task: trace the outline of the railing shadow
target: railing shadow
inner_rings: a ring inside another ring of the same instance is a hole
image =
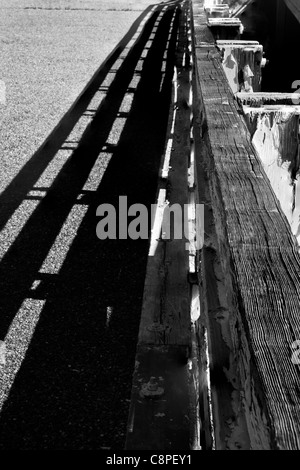
[[[82,92],[70,108],[33,156],[24,166],[18,174],[0,195],[0,231],[29,192],[28,191],[32,189],[40,176],[46,168],[67,139],[70,133],[80,118],[86,111],[91,100],[107,76],[113,65],[120,56],[129,42],[137,31],[140,25],[153,6],[149,6],[137,19],[126,34],[106,59],[95,73]]]

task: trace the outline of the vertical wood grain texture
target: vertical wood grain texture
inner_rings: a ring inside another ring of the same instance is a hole
[[[238,391],[242,396],[252,448],[300,449],[300,368],[291,361],[292,352],[291,346],[295,339],[300,339],[300,260],[296,242],[291,233],[288,222],[272,189],[257,153],[251,142],[251,137],[244,120],[242,109],[235,100],[226,79],[214,40],[207,27],[205,17],[202,12],[203,2],[195,0],[194,7],[196,54],[202,104],[202,134],[205,139],[210,162],[209,181],[221,263],[228,279],[228,294],[235,309],[232,326],[233,349],[240,371],[241,387]]]

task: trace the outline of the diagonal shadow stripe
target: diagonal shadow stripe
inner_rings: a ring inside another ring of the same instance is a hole
[[[30,286],[31,279],[38,271],[77,198],[78,194],[83,186],[102,148],[106,141],[128,86],[131,80],[137,63],[150,34],[159,12],[155,11],[146,24],[139,40],[129,52],[119,69],[91,124],[88,126],[72,156],[54,181],[51,187],[14,242],[0,263],[0,284],[3,292],[12,292],[17,286],[18,294],[13,303],[17,300],[21,301]],[[0,335],[4,336],[12,318],[8,307],[11,302],[6,295],[0,299]],[[13,309],[16,313],[17,304]],[[23,272],[23,277],[19,274]]]
[[[43,172],[47,167],[87,108],[91,100],[105,79],[113,65],[137,31],[141,23],[154,6],[150,5],[137,19],[123,38],[100,66],[79,96],[48,137],[28,162],[24,166],[18,174],[0,195],[0,231],[4,227],[7,222],[37,181]]]

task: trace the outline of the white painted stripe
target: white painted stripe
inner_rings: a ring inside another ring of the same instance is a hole
[[[173,83],[174,89],[174,104],[176,104],[178,100],[178,95],[177,91],[178,85],[178,74],[177,69],[178,68],[174,67]]]
[[[204,343],[206,359],[206,365],[207,363],[206,371],[207,385],[208,393],[209,411],[210,425],[211,429],[212,445],[212,450],[215,450],[215,436],[214,423],[212,405],[212,393],[211,389],[210,368],[210,362],[208,344],[208,337],[207,330],[205,327],[204,336]]]
[[[176,119],[177,109],[175,105],[174,107],[172,121],[171,134],[172,136],[174,133],[175,127],[175,123]]]
[[[108,306],[106,310],[106,328],[109,328],[110,323],[113,312],[113,307],[109,306]]]
[[[195,147],[193,142],[191,142],[190,161],[190,166],[188,172],[188,185],[191,190],[194,187],[195,183]]]
[[[189,252],[189,273],[196,273],[196,257],[197,253],[196,240],[196,212],[195,199],[195,195],[194,191],[189,193],[188,214],[188,240],[189,240],[186,244],[186,248]]]
[[[153,226],[151,232],[151,238],[149,251],[148,256],[154,256],[160,239],[165,207],[169,204],[166,200],[166,190],[160,188],[156,208]]]
[[[191,321],[194,323],[199,319],[201,314],[200,303],[200,298],[199,285],[197,284],[193,284],[192,289],[191,308]]]
[[[162,172],[161,174],[162,178],[167,178],[168,176],[170,165],[171,152],[172,150],[173,140],[171,137],[168,141],[166,150],[165,155]]]

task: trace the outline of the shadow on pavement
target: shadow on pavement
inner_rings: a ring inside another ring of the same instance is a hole
[[[158,5],[149,18],[139,39],[122,62],[103,100],[73,153],[0,263],[0,282],[2,294],[0,301],[0,337],[4,337],[12,321],[25,299],[41,299],[46,301],[26,355],[0,416],[0,449],[99,449],[104,447],[123,448],[125,437],[127,419],[148,249],[148,240],[99,240],[96,235],[96,208],[103,203],[110,203],[117,207],[120,194],[128,196],[128,204],[141,203],[148,207],[155,202],[159,164],[164,151],[172,88],[172,81],[180,8],[175,11],[176,2],[170,2],[159,18],[163,5]],[[0,197],[1,210],[0,221],[3,226],[34,185],[55,154],[63,145],[68,146],[67,137],[81,115],[86,112],[90,99],[100,87],[112,64],[149,10],[147,9],[125,37],[122,43],[98,71],[83,94],[54,130],[49,138]],[[40,272],[40,268],[74,205],[85,205],[87,210],[60,270],[56,273]],[[134,91],[130,113],[122,115],[126,120],[118,144],[110,145],[107,140],[133,76],[140,70],[140,81]],[[111,156],[97,191],[83,191],[83,187],[99,155],[103,151],[110,152]],[[137,66],[149,39],[151,44],[141,70]],[[150,36],[157,20],[156,35]],[[109,325],[107,319],[108,308],[111,315]],[[37,288],[31,288],[35,281],[39,282]],[[163,76],[162,67],[164,59],[166,66]]]

